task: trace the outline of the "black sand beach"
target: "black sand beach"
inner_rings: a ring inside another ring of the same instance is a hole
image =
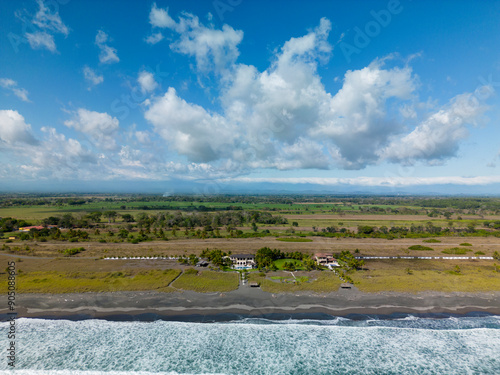
[[[500,315],[500,292],[480,293],[449,293],[427,292],[416,294],[387,292],[381,293],[364,293],[354,289],[341,290],[323,295],[307,293],[299,294],[273,294],[264,292],[258,288],[251,288],[246,286],[227,293],[199,293],[188,291],[169,293],[160,293],[151,291],[137,292],[90,293],[70,294],[18,294],[16,311],[18,317],[86,319],[96,318],[114,320],[153,320],[157,319],[182,320],[189,316],[196,316],[199,321],[210,321],[216,316],[227,316],[229,320],[236,316],[262,317],[272,314],[284,316],[312,315],[325,314],[332,316],[411,314],[429,314],[458,315],[474,313],[484,313]],[[0,312],[2,319],[6,318],[7,310],[3,308]]]

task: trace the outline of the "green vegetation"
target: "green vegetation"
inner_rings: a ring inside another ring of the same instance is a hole
[[[304,268],[302,264],[302,261],[298,261],[294,259],[288,258],[284,258],[286,259],[281,259],[274,261],[274,264],[277,270],[285,270],[292,271],[305,269]]]
[[[281,277],[275,278],[262,277],[257,274],[250,274],[250,281],[258,282],[262,290],[271,293],[284,293],[307,292],[326,293],[333,292],[338,290],[342,282],[336,275],[331,272],[326,272],[314,271],[309,277],[297,277],[298,283],[292,277]]]
[[[135,243],[172,238],[241,238],[275,236],[292,233],[296,233],[295,239],[279,239],[286,242],[310,241],[303,236],[373,238],[422,238],[440,236],[457,236],[468,234],[475,236],[500,236],[500,220],[479,220],[486,215],[496,215],[500,213],[500,198],[459,198],[386,197],[309,195],[287,196],[186,196],[124,195],[118,196],[106,195],[84,196],[61,195],[49,196],[27,195],[0,195],[0,234],[10,233],[19,227],[34,224],[48,226],[44,229],[21,233],[21,240],[71,241],[75,242],[108,240],[94,230],[107,227],[111,242],[129,241]],[[371,215],[378,215],[376,220],[367,219]],[[313,231],[294,229],[308,227]],[[341,227],[332,226],[333,219]],[[265,226],[274,226],[273,232]],[[470,217],[459,220],[464,214]],[[457,217],[456,221],[449,220],[453,216]],[[471,220],[471,214],[478,217]],[[404,215],[405,219],[397,218]]]
[[[435,270],[435,266],[424,262],[417,263],[413,263],[414,267],[418,267],[418,269],[412,268],[408,274],[408,268],[402,267],[385,267],[381,264],[379,268],[374,265],[373,269],[359,272],[352,276],[356,286],[362,291],[367,292],[379,292],[383,291],[406,292],[410,292],[414,293],[426,291],[454,292],[473,292],[496,291],[500,290],[500,279],[496,273],[493,266],[476,266],[469,264],[459,266],[459,274],[455,266],[447,271],[439,271]]]
[[[288,242],[312,242],[312,239],[297,237],[281,237],[276,239],[279,241]]]
[[[230,273],[224,272],[201,271],[195,273],[191,272],[187,273],[188,272],[183,273],[172,285],[174,287],[180,289],[206,293],[207,292],[228,292],[237,289],[239,284],[238,274],[234,272]]]
[[[449,248],[442,251],[442,253],[446,254],[463,255],[473,250],[463,248],[453,247],[454,248]]]
[[[211,250],[207,249],[202,251],[201,256],[202,258],[206,258],[216,266],[220,267],[218,268],[230,267],[232,266],[232,262],[229,258],[225,258],[228,254],[219,249],[215,249]]]
[[[407,248],[410,250],[420,250],[425,251],[423,250],[433,251],[433,249],[429,247],[420,245],[414,245]]]
[[[380,255],[402,256],[412,250],[433,251],[427,244],[445,242],[438,247],[445,254],[463,255],[481,245],[475,255],[493,255],[498,262],[500,256],[493,246],[500,237],[500,199],[479,197],[434,197],[300,195],[288,196],[204,196],[100,195],[88,196],[66,195],[43,196],[27,195],[0,195],[0,246],[2,251],[19,256],[29,255],[36,258],[38,268],[28,269],[27,275],[51,262],[45,258],[57,258],[61,265],[56,272],[62,284],[72,285],[75,272],[66,270],[76,264],[86,264],[76,270],[88,290],[109,290],[97,283],[100,279],[111,281],[110,287],[137,287],[141,278],[155,279],[152,275],[139,275],[134,269],[138,264],[115,261],[104,264],[93,260],[104,257],[145,256],[177,256],[182,264],[194,267],[201,257],[209,260],[212,267],[227,271],[231,265],[227,256],[233,253],[256,253],[258,272],[252,272],[272,284],[269,288],[284,288],[291,291],[310,286],[330,274],[339,283],[341,278],[357,282],[361,274],[367,274],[367,266],[343,249],[354,249],[353,243],[357,243],[363,256]],[[449,263],[440,263],[431,270],[422,270],[412,263],[400,268],[397,262],[391,262],[390,270],[416,280],[426,271],[442,272],[438,276],[466,280],[470,270],[460,264],[460,272],[449,268]],[[173,283],[197,290],[223,290],[228,288],[224,281],[189,268]],[[331,271],[316,272],[317,265],[310,257],[315,250],[333,253],[341,266],[336,277]],[[28,284],[55,290],[54,275],[43,275]],[[278,280],[269,279],[265,271],[294,270],[295,279],[291,276]],[[21,232],[17,231],[21,226],[44,226]],[[266,247],[280,240],[282,250]],[[370,282],[380,280],[370,270]],[[80,270],[99,271],[85,276]],[[23,268],[32,261],[24,258]],[[123,275],[106,276],[108,271]],[[298,276],[303,271],[311,271],[310,274]],[[177,263],[173,267],[185,268]]]
[[[93,292],[130,291],[139,291],[154,290],[171,293],[172,289],[167,287],[172,280],[179,275],[180,270],[170,270],[163,271],[159,270],[143,271],[93,272],[68,272],[62,273],[51,271],[44,271],[24,273],[18,274],[18,293],[70,293]],[[6,284],[1,286],[6,294]]]
[[[364,265],[366,263],[362,260],[357,259],[348,251],[343,251],[338,255],[337,256],[337,260],[341,268],[345,271],[353,271],[361,269]]]
[[[80,248],[70,248],[60,252],[67,256],[70,256],[75,255],[84,251],[86,250],[82,247],[78,247]]]

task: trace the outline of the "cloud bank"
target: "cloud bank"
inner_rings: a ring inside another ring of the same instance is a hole
[[[138,105],[143,111],[144,128],[122,127],[118,119],[109,113],[80,108],[71,111],[63,124],[77,134],[76,139],[65,136],[47,123],[37,140],[21,113],[11,109],[0,110],[1,147],[32,159],[20,169],[27,176],[56,176],[60,178],[97,179],[129,178],[157,180],[173,178],[196,179],[225,179],[242,182],[259,180],[241,177],[255,170],[359,170],[384,163],[437,165],[456,156],[471,127],[479,124],[487,108],[484,92],[493,93],[493,89],[486,85],[475,91],[461,93],[440,104],[427,97],[421,98],[421,81],[410,62],[395,54],[378,58],[364,67],[343,72],[339,89],[333,92],[327,90],[320,72],[336,52],[330,42],[333,24],[324,17],[302,36],[290,38],[274,51],[266,68],[258,68],[240,61],[239,45],[244,42],[244,32],[225,24],[218,28],[210,23],[204,24],[197,16],[184,12],[174,18],[167,9],[153,4],[149,14],[151,33],[145,40],[153,48],[167,48],[189,60],[195,77],[201,82],[205,79],[213,83],[217,93],[212,106],[203,106],[186,98],[183,88],[160,84],[152,73],[142,69],[133,76],[138,86],[131,91],[142,94]],[[42,35],[32,35],[33,43],[55,52],[53,33],[67,35],[69,31],[57,13],[50,13],[40,0],[36,21]],[[360,178],[354,179],[262,179],[269,182],[376,185],[442,183],[437,179]],[[101,64],[119,63],[120,59],[107,33],[99,29],[95,38]],[[104,78],[86,65],[82,70],[90,88],[103,82]],[[1,79],[0,85],[26,101],[28,96],[13,80]],[[479,184],[482,180],[453,177],[450,183],[464,184],[472,181]]]

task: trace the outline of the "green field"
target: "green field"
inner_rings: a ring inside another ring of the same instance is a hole
[[[279,269],[277,270],[284,270],[283,265],[284,267],[285,262],[293,262],[295,263],[298,270],[300,270],[304,269],[302,265],[302,261],[297,260],[288,258],[286,259],[281,259],[274,261],[275,266]]]
[[[179,275],[180,271],[171,269],[163,271],[157,270],[135,272],[131,271],[101,272],[71,272],[37,271],[18,275],[17,284],[17,292],[22,293],[70,293],[93,292],[132,291],[143,291],[152,290],[164,292],[171,292],[175,290],[167,286],[173,279]],[[2,283],[3,292],[6,293],[7,287],[7,283]]]
[[[435,266],[427,267],[425,262],[411,264],[409,269],[402,267],[389,267],[357,272],[351,275],[356,285],[361,291],[368,292],[395,291],[393,292],[410,292],[414,293],[426,291],[453,292],[475,292],[500,291],[500,273],[496,272],[493,266],[477,266],[469,264],[463,264],[459,266],[461,270],[460,274],[454,273],[455,266],[447,264],[437,270]]]
[[[259,283],[262,290],[271,293],[283,293],[306,292],[324,293],[335,292],[338,290],[342,282],[338,277],[331,272],[326,271],[322,272],[316,271],[311,273],[307,279],[298,278],[300,283],[294,283],[292,277],[286,277],[281,279],[276,279],[272,280],[271,277],[261,276],[258,274],[250,274],[250,281],[257,282]]]
[[[206,293],[207,292],[227,292],[237,289],[239,284],[238,274],[234,272],[229,273],[225,272],[201,271],[196,274],[191,274],[183,273],[172,285],[174,288]]]

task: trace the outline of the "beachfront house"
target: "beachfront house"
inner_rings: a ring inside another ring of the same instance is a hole
[[[229,256],[229,258],[232,263],[232,268],[237,269],[251,269],[255,267],[255,255],[251,254],[233,254]]]
[[[314,255],[314,258],[317,264],[321,266],[330,267],[328,268],[335,267],[339,267],[339,265],[335,258],[334,258],[332,254],[322,253],[318,253]]]

